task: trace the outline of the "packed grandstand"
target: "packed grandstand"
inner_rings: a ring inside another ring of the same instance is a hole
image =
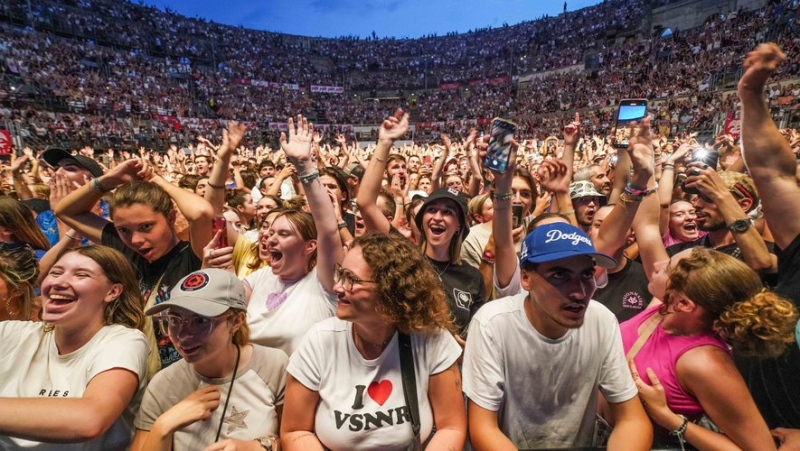
[[[328,138],[353,126],[375,124],[399,107],[410,112],[416,140],[428,141],[444,131],[460,137],[472,126],[486,124],[494,116],[513,117],[521,124],[520,136],[543,139],[567,121],[575,110],[581,111],[586,131],[608,131],[617,98],[649,98],[659,131],[673,134],[690,129],[712,133],[737,111],[733,90],[745,52],[759,42],[774,41],[787,53],[787,61],[774,80],[781,82],[768,94],[777,120],[798,121],[795,111],[800,86],[793,82],[800,74],[800,35],[797,31],[797,7],[793,1],[749,2],[755,9],[712,14],[691,29],[665,28],[653,22],[658,8],[669,8],[670,1],[611,0],[580,10],[497,28],[413,39],[314,38],[286,35],[218,24],[132,3],[106,0],[42,1],[9,0],[0,5],[0,119],[28,142],[80,146],[163,149],[169,144],[185,145],[198,134],[211,135],[221,119],[235,119],[252,125],[246,143],[275,143],[273,129],[294,111],[305,111],[317,125],[330,124]]]

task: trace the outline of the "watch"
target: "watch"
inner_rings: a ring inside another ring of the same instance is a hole
[[[752,219],[737,219],[730,223],[727,227],[730,231],[739,233],[743,233],[747,231],[753,224]]]
[[[262,447],[267,451],[272,451],[275,449],[274,442],[273,443],[274,438],[272,437],[261,437],[257,439],[257,440]]]

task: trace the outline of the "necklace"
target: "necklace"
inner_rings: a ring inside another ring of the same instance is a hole
[[[446,266],[445,267],[441,272],[437,271],[437,267],[436,266],[433,262],[433,260],[428,260],[430,261],[434,271],[436,274],[439,280],[442,281],[442,274],[444,274],[450,266],[452,262],[453,261],[448,261]]]
[[[381,351],[386,347],[393,337],[395,333],[393,333],[385,340],[381,344],[374,343],[364,340],[360,333],[359,334],[358,329],[354,323],[353,328],[355,335],[360,341],[364,345],[369,345],[374,348],[380,349]]]

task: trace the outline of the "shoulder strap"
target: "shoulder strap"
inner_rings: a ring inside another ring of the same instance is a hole
[[[630,361],[637,355],[639,351],[650,337],[662,319],[660,314],[656,311],[641,325],[645,327],[635,342],[626,355],[626,360]]]
[[[414,362],[410,336],[407,334],[398,332],[399,349],[402,380],[405,400],[412,419],[412,426],[415,437],[419,437],[420,431],[420,420]]]

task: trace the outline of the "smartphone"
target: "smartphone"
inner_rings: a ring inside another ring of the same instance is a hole
[[[698,162],[707,165],[711,168],[716,169],[718,163],[719,153],[714,150],[701,147],[694,150],[692,154],[692,162]],[[681,187],[684,192],[688,194],[700,194],[699,190],[696,188],[686,186],[686,179],[684,178],[681,182]],[[696,175],[697,168],[689,168],[688,174],[686,176]]]
[[[423,158],[423,164],[431,164],[431,156],[429,155],[424,155]]]
[[[643,120],[647,115],[647,99],[625,99],[620,101],[616,124],[616,129],[614,146],[617,148],[626,148],[629,146],[630,132],[629,126],[631,122]]]
[[[512,228],[515,229],[521,225],[522,219],[523,206],[520,204],[512,204]]]
[[[499,173],[504,173],[508,166],[510,154],[511,142],[517,129],[517,124],[505,119],[499,118],[495,118],[492,122],[491,134],[486,155],[483,160],[483,167]]]
[[[212,236],[216,235],[219,230],[223,231],[220,237],[218,246],[214,249],[219,249],[223,248],[228,247],[227,227],[227,223],[226,219],[222,216],[215,216],[212,220]]]

